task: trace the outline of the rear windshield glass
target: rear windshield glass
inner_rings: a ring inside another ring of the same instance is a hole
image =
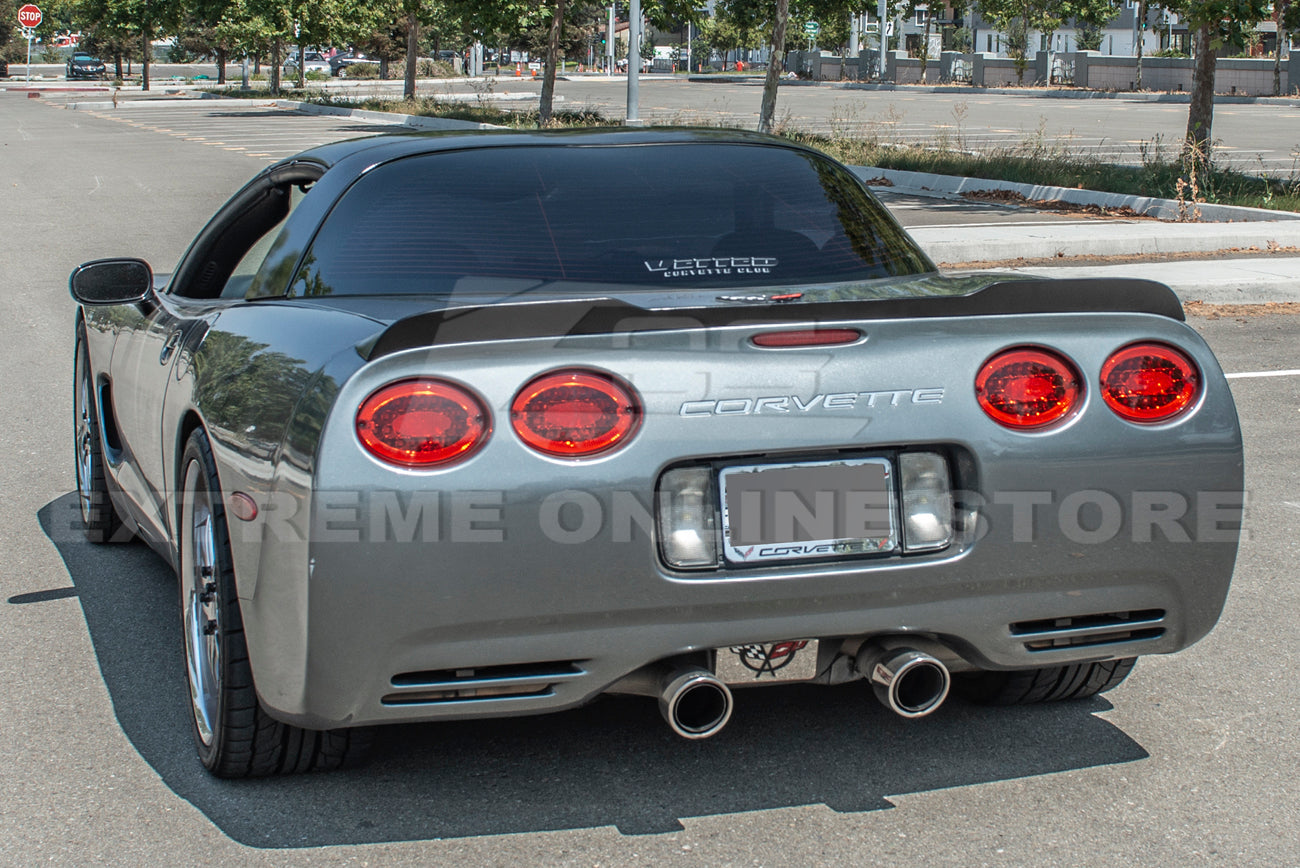
[[[693,144],[499,147],[421,155],[380,166],[357,181],[324,221],[293,289],[294,295],[354,295],[473,292],[489,281],[542,285],[551,282],[615,284],[631,289],[678,289],[801,284],[869,279],[926,272],[933,268],[859,182],[831,161],[806,152],[773,146]]]

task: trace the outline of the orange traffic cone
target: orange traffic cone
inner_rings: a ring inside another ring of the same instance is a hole
[[[516,62],[516,68],[515,73],[516,77],[521,77],[522,73],[521,72],[521,63]]]

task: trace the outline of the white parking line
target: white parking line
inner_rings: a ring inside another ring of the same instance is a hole
[[[1300,376],[1300,369],[1292,369],[1290,370],[1263,371],[1226,374],[1226,379],[1264,378],[1269,377],[1294,376]]]

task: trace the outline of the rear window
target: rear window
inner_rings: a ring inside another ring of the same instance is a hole
[[[629,289],[675,289],[785,285],[869,279],[927,272],[931,266],[884,210],[849,173],[831,161],[803,151],[772,146],[726,144],[655,144],[651,145],[498,147],[420,155],[380,166],[360,178],[339,201],[319,231],[293,289],[294,295],[355,295],[470,292],[556,283],[616,284]]]

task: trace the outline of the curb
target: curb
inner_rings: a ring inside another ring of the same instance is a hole
[[[270,103],[278,108],[296,110],[310,114],[338,116],[400,124],[411,128],[429,130],[483,130],[502,129],[497,125],[449,119],[399,114],[360,109],[351,109],[290,100],[275,99]]]
[[[895,192],[923,196],[960,198],[963,194],[984,191],[1007,191],[1021,194],[1025,199],[1037,201],[1059,201],[1076,205],[1109,208],[1127,208],[1141,215],[1176,222],[1186,207],[1174,200],[1136,196],[1060,187],[867,167],[851,167],[856,174],[867,183],[879,178],[887,179]],[[1219,223],[1300,221],[1300,214],[1264,209],[1202,203],[1194,206],[1200,213],[1200,222]]]
[[[1116,265],[1073,267],[1069,266],[1020,268],[1000,267],[981,269],[982,272],[1011,273],[1054,278],[1078,278],[1101,279],[1140,278],[1155,280],[1171,287],[1183,302],[1198,301],[1208,304],[1264,304],[1274,302],[1300,302],[1300,257],[1271,259],[1254,258],[1191,262],[1135,263]]]
[[[939,226],[914,226],[907,231],[936,263],[1011,262],[1018,260],[1045,260],[1082,256],[1110,257],[1167,254],[1216,254],[1226,257],[1247,252],[1300,247],[1300,221],[1219,224],[1209,223],[1168,223],[1131,221],[1123,222],[1010,225],[991,224],[965,227]],[[1148,263],[1146,267],[1162,269],[1171,263]]]

